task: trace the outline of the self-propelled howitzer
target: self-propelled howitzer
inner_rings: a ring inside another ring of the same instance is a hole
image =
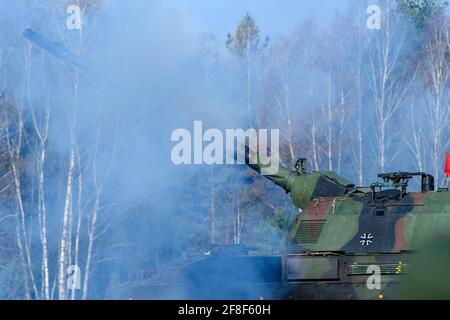
[[[301,209],[291,229],[288,239],[289,247],[286,252],[271,256],[250,253],[253,249],[242,245],[216,246],[204,256],[170,270],[155,271],[148,279],[119,288],[111,288],[111,298],[208,299],[351,299],[450,298],[450,287],[448,283],[450,231],[450,192],[446,189],[435,189],[432,176],[423,173],[397,172],[379,174],[382,181],[374,183],[367,187],[356,187],[333,172],[306,172],[306,159],[299,159],[290,170],[283,165],[272,172],[269,165],[261,165],[257,155],[252,157],[247,147],[245,163],[251,168],[284,189],[290,195],[295,206]],[[409,192],[408,182],[415,177],[421,177],[421,192]],[[424,245],[431,245],[431,249],[423,249]]]
[[[293,204],[301,209],[289,234],[289,243],[300,251],[311,252],[381,253],[390,253],[416,249],[437,239],[450,239],[450,194],[446,188],[435,190],[433,177],[423,172],[400,172],[384,173],[379,175],[383,182],[374,183],[367,187],[358,187],[332,172],[307,172],[305,167],[306,159],[300,159],[295,163],[292,170],[280,165],[277,173],[264,175],[265,167],[251,157],[247,148],[246,164],[251,168],[284,189],[291,196]],[[421,178],[421,192],[408,192],[408,181],[417,176]]]

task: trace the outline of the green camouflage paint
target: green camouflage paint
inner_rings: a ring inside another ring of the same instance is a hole
[[[392,188],[376,188],[387,185],[374,184],[369,188],[358,188],[334,173],[306,172],[304,162],[294,170],[281,167],[277,174],[265,176],[290,194],[293,204],[301,209],[288,235],[289,253],[282,256],[255,256],[238,253],[224,256],[214,254],[180,267],[170,276],[168,271],[156,273],[148,280],[112,289],[109,298],[120,299],[158,298],[181,299],[387,299],[429,297],[450,298],[450,284],[446,273],[450,264],[448,245],[450,241],[450,194],[447,190],[430,191],[432,184],[423,185],[430,177],[422,174],[422,192],[408,192],[400,177],[411,175],[404,173],[392,174]],[[248,164],[251,168],[260,173],[262,168],[256,164]],[[376,268],[380,274],[372,274]],[[440,248],[436,254],[433,248]]]

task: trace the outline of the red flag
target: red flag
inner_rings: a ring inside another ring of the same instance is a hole
[[[447,151],[446,154],[446,162],[444,172],[447,176],[450,176],[450,156]]]

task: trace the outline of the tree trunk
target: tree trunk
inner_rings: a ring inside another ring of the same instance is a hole
[[[75,153],[73,140],[74,138],[72,137],[71,149],[69,159],[69,165],[67,177],[66,191],[66,195],[63,214],[62,229],[62,233],[60,243],[60,248],[58,264],[59,264],[58,281],[58,295],[60,300],[66,299],[66,265],[67,263],[66,258],[68,241],[70,212],[71,212],[73,191],[73,178],[75,167]]]

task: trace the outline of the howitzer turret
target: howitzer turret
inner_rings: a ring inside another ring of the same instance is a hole
[[[354,190],[355,186],[338,175],[333,172],[328,172],[324,173],[318,172],[312,172],[308,173],[306,170],[306,159],[302,158],[298,159],[293,165],[293,169],[289,169],[280,164],[278,170],[275,174],[264,174],[264,167],[259,160],[256,155],[252,155],[249,148],[245,145],[245,162],[251,168],[284,189],[286,193],[290,193],[294,205],[305,210],[309,202],[313,199],[325,197],[340,197]]]

